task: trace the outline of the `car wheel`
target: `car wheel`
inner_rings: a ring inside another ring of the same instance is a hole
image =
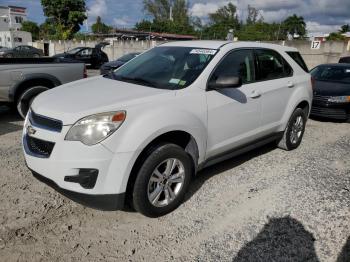
[[[39,58],[41,56],[38,54],[33,54],[33,58]]]
[[[4,56],[6,57],[4,58],[13,58],[13,54],[8,54]]]
[[[300,108],[297,108],[293,113],[288,123],[283,135],[282,139],[278,142],[278,147],[287,151],[295,149],[299,146],[302,140],[305,129],[306,121],[307,121],[307,117],[304,110]]]
[[[20,115],[23,119],[25,118],[30,107],[35,97],[39,94],[49,89],[48,87],[42,86],[34,86],[36,87],[31,87],[25,90],[19,97],[17,101],[17,110]]]
[[[173,144],[162,144],[155,148],[148,156],[140,168],[137,176],[135,182],[132,195],[133,205],[136,210],[146,216],[151,217],[158,217],[169,213],[178,207],[182,202],[190,182],[192,174],[191,157],[180,146]]]

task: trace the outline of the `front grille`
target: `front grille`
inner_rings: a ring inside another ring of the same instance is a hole
[[[311,115],[317,116],[321,116],[325,117],[332,118],[340,120],[346,120],[348,117],[345,109],[337,108],[328,108],[313,106],[311,110]]]
[[[314,95],[313,98],[313,102],[314,104],[325,105],[329,104],[328,99],[331,97],[329,96],[324,96],[318,95]]]
[[[32,111],[30,111],[29,120],[33,126],[34,126],[52,131],[59,132],[63,131],[62,130],[63,125],[62,121],[39,115]]]
[[[50,157],[51,154],[53,150],[55,143],[38,139],[30,136],[26,135],[25,140],[26,138],[26,145],[30,152],[29,153],[33,154],[36,156],[38,156],[46,158]]]

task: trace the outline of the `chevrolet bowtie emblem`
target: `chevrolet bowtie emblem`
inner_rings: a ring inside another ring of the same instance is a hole
[[[27,128],[27,131],[28,135],[33,135],[37,132],[36,131],[33,127],[29,125]]]

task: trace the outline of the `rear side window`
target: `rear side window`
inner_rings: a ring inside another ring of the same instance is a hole
[[[259,72],[258,76],[258,80],[262,81],[275,79],[287,77],[291,76],[293,74],[293,70],[290,66],[280,54],[275,51],[267,49],[256,49],[256,54],[258,65]]]
[[[288,55],[302,68],[305,72],[309,72],[309,70],[307,66],[299,52],[287,52]]]

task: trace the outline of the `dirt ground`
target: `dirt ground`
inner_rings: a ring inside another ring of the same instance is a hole
[[[309,120],[302,145],[295,151],[285,152],[270,145],[203,170],[193,182],[184,203],[173,213],[158,219],[150,219],[131,211],[104,212],[86,208],[67,199],[34,178],[25,166],[21,148],[21,134],[22,122],[15,114],[5,110],[0,111],[0,261],[203,261],[350,261],[350,124]]]

